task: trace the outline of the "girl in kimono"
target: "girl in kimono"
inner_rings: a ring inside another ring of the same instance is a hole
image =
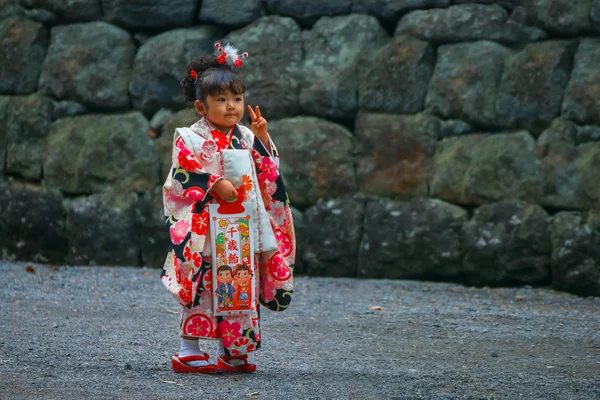
[[[201,118],[189,128],[179,128],[175,130],[172,155],[172,167],[163,187],[163,198],[165,214],[170,231],[171,244],[161,276],[161,281],[182,307],[180,326],[182,339],[179,352],[172,357],[172,367],[176,372],[211,373],[218,371],[235,372],[254,372],[257,366],[248,362],[248,354],[261,346],[261,335],[258,303],[273,311],[284,311],[290,304],[293,286],[292,276],[295,256],[295,237],[289,200],[278,168],[279,160],[278,152],[267,131],[267,120],[262,116],[259,106],[247,108],[252,122],[249,129],[239,124],[245,112],[244,96],[245,86],[235,70],[242,65],[242,60],[247,54],[239,56],[236,49],[228,45],[223,48],[217,43],[220,56],[208,55],[191,60],[187,68],[187,74],[180,83],[183,92]],[[252,271],[256,292],[252,297],[257,303],[252,314],[214,316],[212,265],[208,205],[215,202],[217,196],[226,201],[234,201],[240,196],[253,203],[255,265]],[[244,154],[252,171],[236,181],[224,178],[229,173],[224,158],[227,153]],[[216,363],[211,358],[204,344],[200,339],[215,339],[217,343]],[[223,151],[227,149],[242,150],[246,153]]]

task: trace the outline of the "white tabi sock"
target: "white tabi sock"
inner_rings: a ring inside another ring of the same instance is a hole
[[[204,353],[199,349],[198,340],[196,339],[186,339],[182,338],[182,340],[179,352],[179,356],[201,355]],[[205,361],[190,361],[184,363],[192,367],[196,367],[209,365],[209,362]]]

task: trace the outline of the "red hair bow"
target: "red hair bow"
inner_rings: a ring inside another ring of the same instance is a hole
[[[194,79],[195,82],[197,79],[197,72],[193,70],[188,74]]]

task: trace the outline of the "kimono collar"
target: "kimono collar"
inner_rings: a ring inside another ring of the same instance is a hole
[[[237,149],[241,149],[245,148],[242,142],[242,137],[240,129],[237,125],[233,126],[230,131],[226,134],[223,133],[219,130],[209,121],[204,118],[202,118],[192,125],[190,128],[204,138],[215,142],[220,150],[228,148]]]

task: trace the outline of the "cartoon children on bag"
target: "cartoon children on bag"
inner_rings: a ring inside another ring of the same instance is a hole
[[[233,285],[236,290],[237,295],[238,299],[238,303],[240,308],[245,308],[249,307],[250,303],[250,297],[252,286],[251,287],[252,279],[252,273],[248,265],[241,264],[236,267],[235,271],[235,275]]]
[[[217,270],[218,274],[216,278],[218,285],[217,289],[215,291],[219,299],[219,308],[233,308],[233,294],[236,290],[232,284],[233,279],[231,266],[227,265],[222,265]]]

